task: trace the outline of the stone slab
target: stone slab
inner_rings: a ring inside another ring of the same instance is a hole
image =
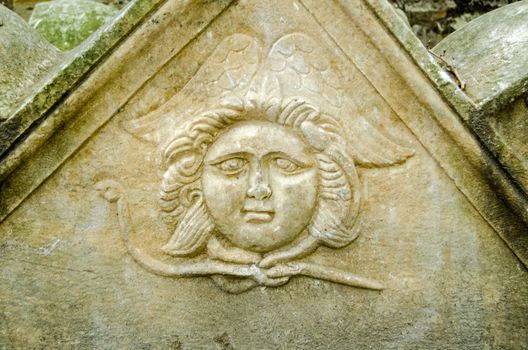
[[[444,59],[457,70],[465,86],[465,92],[477,105],[482,106],[491,102],[496,105],[511,102],[511,99],[523,94],[528,87],[526,73],[528,69],[528,64],[522,57],[526,56],[527,48],[526,43],[528,32],[528,1],[519,1],[490,12],[479,17],[450,35],[434,47],[433,51]]]
[[[0,342],[10,347],[236,349],[339,349],[362,348],[405,349],[520,349],[528,342],[528,274],[524,264],[526,226],[498,198],[484,171],[491,163],[454,110],[385,24],[401,20],[385,1],[286,1],[164,2],[143,18],[138,28],[119,43],[31,134],[49,134],[47,142],[27,144],[35,150],[4,182],[1,191],[4,218],[0,226]]]
[[[528,67],[523,57],[528,54],[525,36],[528,31],[528,2],[520,1],[480,17],[446,38],[433,49],[436,55],[449,66],[452,71],[456,71],[463,83],[465,93],[479,107],[469,115],[468,124],[490,151],[500,162],[519,187],[524,196],[528,196],[528,183],[526,177],[528,170],[528,160],[525,149],[526,140],[528,139],[526,126],[528,118],[525,99],[528,77]],[[527,210],[525,204],[523,210]]]

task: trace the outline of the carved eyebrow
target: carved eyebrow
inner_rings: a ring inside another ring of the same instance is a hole
[[[250,159],[251,154],[247,152],[233,152],[235,153],[230,153],[216,158],[205,162],[207,163],[205,164],[214,165],[215,165],[224,161],[235,158],[242,158],[246,160]]]
[[[274,151],[276,152],[271,152],[267,154],[263,157],[264,159],[275,158],[284,158],[300,166],[304,167],[308,167],[312,165],[314,165],[309,161],[299,160],[298,158],[294,157],[291,155],[284,152],[278,151]]]

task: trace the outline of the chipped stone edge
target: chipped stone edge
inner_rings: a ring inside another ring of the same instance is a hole
[[[122,38],[132,31],[146,18],[148,13],[155,10],[158,6],[167,0],[136,0],[127,5],[114,19],[94,33],[82,44],[65,56],[64,60],[58,63],[32,90],[20,104],[13,108],[8,117],[0,126],[1,133],[0,138],[0,181],[4,180],[23,160],[35,150],[35,146],[30,143],[19,144],[21,139],[44,120],[51,110],[65,98],[70,90],[81,82],[96,63],[103,59],[114,47],[120,43]]]
[[[505,107],[524,95],[528,94],[528,73],[527,76],[516,81],[503,90],[496,94],[492,95],[488,98],[483,100],[479,105],[478,113],[475,113],[474,118],[481,119],[486,119],[486,116],[492,115],[501,111]]]
[[[484,110],[488,111],[495,110],[491,108],[492,104],[497,103],[493,108],[500,108],[500,102],[491,101],[483,105],[477,105],[464,93],[414,34],[411,29],[397,13],[395,8],[386,0],[362,0],[373,11],[389,33],[403,48],[441,95],[449,106],[461,117],[460,122],[466,132],[457,132],[456,138],[462,140],[475,139],[480,150],[480,156],[481,160],[473,164],[480,172],[488,185],[497,190],[496,201],[493,205],[494,213],[482,212],[481,200],[470,193],[447,172],[461,191],[475,207],[480,214],[493,228],[522,263],[528,269],[528,245],[522,242],[528,241],[528,199],[495,157],[493,157],[488,149],[483,146],[477,135],[470,131],[470,122],[475,116]],[[520,235],[514,233],[513,236],[500,227],[508,227],[508,210],[512,211],[519,221],[517,231],[525,233]],[[465,153],[476,155],[479,150],[474,149],[474,142],[464,142],[460,144]],[[506,93],[503,89],[502,96]]]
[[[464,92],[456,83],[451,75],[443,69],[441,65],[412,31],[406,22],[397,14],[395,9],[390,3],[380,0],[364,0],[378,17],[392,35],[403,47],[413,60],[428,77],[445,98],[450,106],[465,120],[469,119],[470,114],[478,107]]]
[[[473,99],[478,110],[478,112],[471,117],[484,120],[487,117],[495,114],[514,101],[528,92],[528,74],[508,84],[506,87],[495,93],[487,95],[484,99]],[[486,23],[491,17],[496,19],[506,15],[510,7],[523,6],[528,4],[526,1],[519,1],[507,5],[484,14],[467,23],[463,26],[445,38],[430,51],[435,52],[438,47],[464,36],[468,33],[468,28],[477,26],[482,22]]]

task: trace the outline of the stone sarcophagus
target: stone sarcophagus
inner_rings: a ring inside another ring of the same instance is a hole
[[[113,22],[64,58],[60,68],[45,79],[3,120],[0,205],[0,270],[0,342],[8,348],[29,347],[87,348],[268,349],[273,348],[522,349],[528,340],[527,217],[524,194],[467,123],[465,116],[479,112],[479,106],[418,42],[393,8],[383,1],[141,1],[131,3]]]

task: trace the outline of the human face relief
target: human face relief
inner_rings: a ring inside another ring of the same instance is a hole
[[[202,177],[202,186],[205,202],[210,214],[214,220],[217,230],[235,245],[244,249],[257,252],[267,252],[290,243],[306,228],[315,210],[317,197],[318,179],[317,161],[310,147],[295,130],[274,123],[253,121],[237,123],[223,132],[210,147],[204,161],[205,165]]]

